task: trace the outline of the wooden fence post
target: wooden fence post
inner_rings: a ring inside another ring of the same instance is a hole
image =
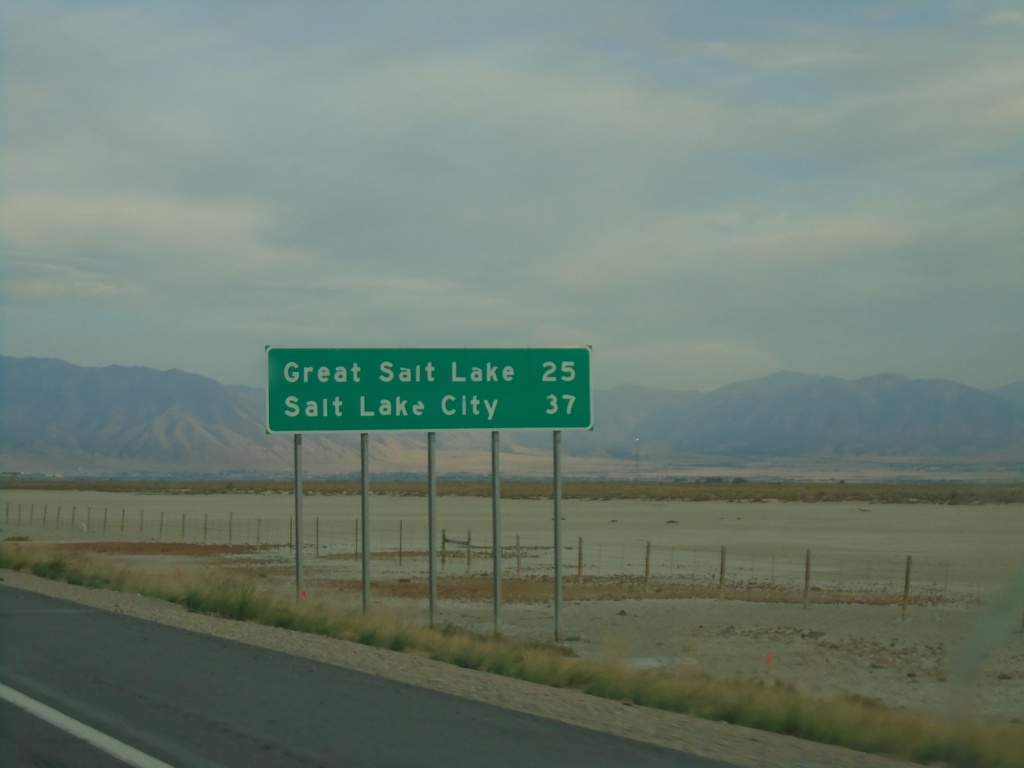
[[[445,567],[446,561],[446,541],[447,543],[446,529],[442,529],[441,544],[441,549],[440,553],[441,559],[441,570],[443,571]]]
[[[805,566],[804,602],[804,608],[808,607],[811,581],[811,549],[806,549]]]
[[[720,567],[719,590],[719,597],[720,599],[724,597],[726,566],[726,546],[721,544],[720,557]]]
[[[162,541],[162,534],[164,522],[164,512],[162,509],[159,514],[158,537],[158,541]]]
[[[645,571],[644,588],[646,592],[649,588],[651,559],[651,542],[647,541],[646,545],[645,560]]]
[[[467,531],[466,548],[466,571],[467,575],[471,575],[472,552],[471,549],[471,531]]]
[[[909,598],[911,574],[911,569],[912,557],[908,555],[906,561],[905,580],[904,585],[901,616],[901,621],[905,621],[906,617]]]
[[[180,539],[183,544],[185,540],[186,517],[186,513],[182,513],[182,517]]]
[[[578,541],[578,552],[577,575],[578,586],[583,586],[583,564],[584,560],[583,547],[583,540],[581,536]]]

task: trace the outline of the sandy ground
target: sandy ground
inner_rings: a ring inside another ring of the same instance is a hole
[[[738,678],[789,682],[815,698],[847,693],[877,699],[892,707],[954,716],[973,714],[997,720],[1024,720],[1024,635],[1021,631],[1020,600],[1010,610],[912,606],[904,622],[899,606],[770,604],[708,599],[674,600],[633,600],[567,604],[563,611],[563,636],[580,656],[622,660],[638,667],[697,669],[718,678]],[[504,633],[527,640],[550,636],[553,625],[553,609],[549,606],[503,606],[501,618]],[[440,619],[486,632],[493,628],[493,616],[478,606],[450,602],[441,604]]]
[[[813,550],[815,583],[823,590],[900,594],[907,555],[914,563],[913,595],[927,603],[911,602],[904,621],[901,605],[768,603],[710,599],[635,599],[564,603],[561,615],[561,638],[580,656],[617,659],[638,667],[697,669],[719,678],[749,678],[790,683],[812,695],[857,694],[895,707],[947,715],[975,714],[993,720],[1024,720],[1024,505],[944,506],[917,504],[760,504],[599,501],[564,503],[564,542],[586,541],[586,575],[642,574],[644,543],[653,542],[657,578],[715,581],[721,546],[728,546],[731,579],[801,589],[807,549]],[[285,536],[294,501],[286,495],[196,497],[10,491],[1,500],[16,507],[4,518],[3,536],[24,535],[34,540],[195,539],[197,520],[203,519],[209,540],[225,536],[225,522],[231,514],[233,540],[255,542],[255,519],[265,545],[276,523]],[[376,497],[371,499],[371,607],[397,611],[417,623],[427,622],[425,558],[407,554],[400,567],[394,553],[399,520],[406,548],[424,547],[424,498]],[[305,560],[308,599],[358,609],[360,594],[339,594],[329,580],[358,578],[361,563],[351,556],[360,501],[358,497],[315,497],[304,500],[304,538],[310,543],[314,521],[319,519],[322,558],[308,551]],[[503,541],[508,547],[517,537],[532,549],[524,567],[527,575],[550,576],[551,501],[506,501],[502,503]],[[490,537],[491,499],[443,498],[437,525],[484,542]],[[515,639],[547,641],[554,636],[553,605],[502,604],[499,631]],[[284,594],[294,594],[292,550],[282,546],[240,559]],[[438,605],[437,621],[488,634],[495,628],[492,603],[446,600]],[[159,558],[125,561],[147,569],[236,567],[233,556],[193,561]],[[383,598],[372,584],[399,578],[423,584],[424,599]],[[489,581],[487,553],[473,559],[474,574]],[[449,559],[446,574],[465,574],[465,560]],[[575,573],[575,551],[565,555],[567,577]],[[56,506],[63,506],[64,529],[53,525]],[[76,527],[67,526],[70,506],[77,507]],[[89,531],[82,527],[82,509],[89,509]],[[105,532],[101,525],[101,510],[109,510]],[[122,534],[119,517],[123,508],[127,522]],[[153,527],[164,512],[163,531]],[[506,572],[516,567],[506,554]],[[131,516],[146,508],[144,520]]]

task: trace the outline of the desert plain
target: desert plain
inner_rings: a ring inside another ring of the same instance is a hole
[[[604,499],[561,501],[563,599],[558,630],[560,644],[577,654],[632,666],[790,684],[814,696],[857,695],[897,708],[1002,721],[1024,720],[1024,504],[959,504],[855,502],[750,502]],[[283,596],[295,598],[294,497],[287,493],[138,493],[8,489],[0,495],[2,538],[70,545],[151,573],[193,570],[240,574]],[[526,642],[551,642],[555,634],[553,595],[553,502],[548,498],[500,500],[502,601],[496,615],[493,598],[492,499],[443,495],[438,501],[436,526],[445,539],[434,622],[486,634],[494,631]],[[419,624],[427,624],[427,499],[418,496],[374,495],[369,500],[370,608]],[[360,496],[311,494],[302,499],[303,598],[342,610],[360,610],[363,561]]]

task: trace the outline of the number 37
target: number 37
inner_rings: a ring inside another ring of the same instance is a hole
[[[562,361],[560,368],[555,362],[547,361],[542,364],[544,371],[542,378],[542,382],[573,381],[576,376],[574,361]],[[561,400],[558,395],[551,394],[547,395],[549,406],[545,413],[551,415],[558,413],[563,400],[566,415],[571,414],[575,401],[575,396],[567,394],[561,395]]]
[[[558,395],[550,394],[546,396],[548,400],[549,406],[545,413],[550,415],[558,413],[560,404]],[[561,397],[565,404],[565,412],[567,415],[571,414],[576,398],[574,395],[564,394]]]

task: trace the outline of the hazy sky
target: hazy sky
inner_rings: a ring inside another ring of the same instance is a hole
[[[265,384],[264,346],[593,346],[594,386],[626,384],[703,390],[785,369],[851,378],[882,372],[953,379],[986,388],[1024,379],[1024,5],[1019,2],[726,2],[558,2],[8,2],[0,10],[2,355],[60,357],[81,365],[133,364],[200,372],[226,383]]]

